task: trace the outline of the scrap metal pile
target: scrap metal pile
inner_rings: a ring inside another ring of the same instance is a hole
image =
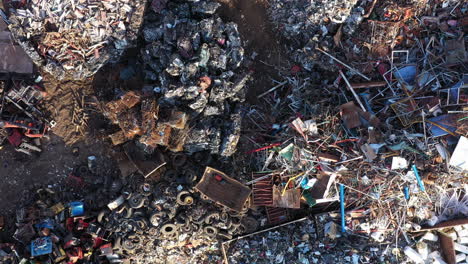
[[[90,156],[87,165],[77,166],[63,184],[41,188],[25,197],[24,206],[17,210],[16,221],[17,228],[14,237],[18,243],[9,245],[1,250],[0,261],[16,260],[15,254],[23,257],[23,263],[36,263],[31,261],[45,261],[49,263],[211,263],[221,260],[218,241],[229,239],[241,234],[254,232],[259,224],[255,218],[248,215],[249,209],[248,197],[250,193],[248,187],[246,193],[237,197],[219,196],[219,188],[236,192],[236,188],[247,188],[220,172],[208,167],[201,181],[194,189],[193,183],[177,181],[179,175],[188,169],[200,171],[203,165],[210,160],[205,158],[198,167],[190,165],[193,161],[186,159],[186,163],[169,164],[162,180],[146,179],[140,174],[135,174],[129,177],[119,177],[111,162],[102,157]]]
[[[145,22],[142,32],[147,45],[140,51],[145,67],[146,88],[155,93],[158,98],[158,104],[160,108],[177,109],[185,113],[190,121],[186,127],[179,127],[185,131],[178,136],[183,146],[183,150],[189,153],[205,150],[224,156],[229,156],[234,153],[240,134],[240,125],[241,121],[240,108],[245,96],[244,87],[251,75],[241,73],[239,67],[243,60],[244,52],[236,23],[225,23],[214,13],[220,5],[216,2],[210,1],[193,1],[171,2],[157,0],[152,2],[152,10],[145,18]]]
[[[255,160],[252,166],[253,205],[265,206],[267,213],[273,211],[270,222],[283,222],[298,209],[332,207],[334,203],[343,205],[342,220],[338,219],[338,229],[349,235],[367,236],[370,244],[390,243],[390,249],[380,248],[380,253],[396,261],[413,260],[410,250],[404,250],[420,241],[419,231],[427,227],[468,216],[467,206],[466,157],[468,94],[466,36],[467,3],[429,4],[435,11],[428,16],[413,17],[415,7],[379,6],[370,16],[374,18],[386,18],[376,24],[384,24],[395,29],[395,34],[386,34],[379,26],[370,31],[367,20],[358,25],[352,39],[345,39],[335,48],[319,46],[314,51],[323,55],[331,65],[321,64],[321,69],[338,69],[327,80],[317,79],[308,73],[309,68],[305,64],[281,71],[285,80],[275,81],[274,87],[259,96],[269,109],[254,107],[247,113],[246,118],[251,121],[246,136],[257,147],[248,152]],[[432,250],[441,254],[423,255],[424,261],[438,261],[441,255],[447,262],[448,254],[465,253],[462,247],[447,249],[443,246]],[[370,37],[386,38],[371,44],[385,45],[385,53],[362,56],[371,53],[361,39]],[[354,209],[362,209],[357,218],[346,215],[344,209],[350,212]],[[298,1],[285,3],[284,7],[301,5]],[[361,41],[349,43],[355,38]]]
[[[17,212],[15,244],[0,244],[0,261],[28,263],[212,263],[436,263],[468,263],[468,117],[468,53],[466,47],[468,28],[468,3],[456,1],[356,1],[271,1],[269,12],[271,21],[291,45],[288,50],[293,67],[277,66],[279,77],[270,89],[257,95],[258,104],[245,107],[245,86],[252,74],[243,69],[244,51],[236,24],[223,22],[215,13],[220,4],[207,0],[152,0],[144,17],[140,12],[144,1],[37,1],[21,1],[11,12],[11,29],[31,57],[44,61],[46,69],[61,77],[67,72],[78,79],[94,74],[103,63],[119,57],[123,49],[134,42],[140,17],[142,44],[137,61],[143,65],[144,86],[140,89],[106,91],[112,100],[96,105],[112,123],[106,130],[114,146],[110,152],[117,164],[100,157],[88,156],[88,164],[74,168],[64,183],[35,190]],[[17,112],[50,125],[35,107],[44,95],[39,88],[15,81],[13,89],[2,89],[6,108],[0,112],[10,119],[0,123],[25,134],[44,135],[47,125],[37,129],[30,119],[17,121]],[[78,132],[85,114],[73,112],[73,122]],[[246,153],[235,153],[239,140],[248,148]]]
[[[44,113],[39,108],[39,104],[47,95],[42,87],[35,83],[29,81],[9,80],[0,89],[1,96],[0,119],[0,147],[7,142],[13,146],[16,151],[31,155],[42,151],[40,147],[41,143],[41,138],[47,135],[48,130],[55,125],[55,121],[48,121]]]
[[[26,1],[8,1],[9,15],[9,28],[18,42],[35,63],[58,79],[69,78],[80,80],[92,76],[107,62],[115,62],[119,60],[125,49],[134,46],[142,20],[145,7],[145,1],[137,0],[133,1],[105,1],[83,0],[76,1],[40,0]]]
[[[333,37],[330,32],[336,31],[342,23],[348,23],[351,18],[352,9],[358,1],[357,0],[343,1],[338,2],[334,1],[327,1],[287,0],[274,0],[270,2],[268,11],[271,22],[276,27],[277,31],[291,43],[287,48],[291,55],[293,60],[301,64],[305,69],[311,70],[316,66],[322,67],[334,70],[334,64],[322,63],[327,59],[321,57],[322,54],[314,49],[319,45],[327,47],[333,43]]]

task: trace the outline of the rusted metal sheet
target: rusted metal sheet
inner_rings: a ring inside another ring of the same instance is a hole
[[[281,189],[277,186],[273,186],[273,207],[289,208],[298,209],[300,208],[301,191],[298,189],[292,189],[286,190],[283,194]]]
[[[255,182],[253,185],[252,198],[253,196],[253,205],[258,206],[272,206],[273,204],[273,188],[272,177],[269,177]],[[254,180],[263,177],[263,175],[261,174],[254,174],[253,176]]]
[[[184,129],[172,129],[168,147],[169,150],[174,152],[178,152],[183,151],[183,149],[188,132],[189,128],[187,127]]]
[[[141,121],[139,117],[137,109],[133,108],[121,113],[117,115],[118,124],[128,139],[132,139],[137,135],[141,135],[142,133],[141,125]]]
[[[142,101],[141,106],[142,124],[141,126],[144,131],[150,131],[154,129],[155,127],[158,114],[158,107],[155,100],[152,98],[147,98]]]
[[[120,100],[115,100],[117,101],[112,101],[105,104],[104,107],[105,111],[104,113],[112,122],[116,124],[118,123],[117,116],[120,113],[126,110],[126,108],[124,104],[122,104]]]
[[[8,31],[7,26],[3,20],[4,19],[0,19],[0,55],[2,59],[0,63],[0,74],[6,74],[13,73],[23,75],[32,75],[33,71],[33,62],[22,48],[22,47],[14,43],[10,32]]]
[[[181,129],[185,128],[188,119],[188,115],[182,111],[172,110],[169,116],[161,119],[161,122],[172,127],[172,128]]]
[[[201,180],[195,187],[196,190],[205,195],[210,199],[227,207],[238,212],[242,211],[244,205],[249,197],[251,193],[251,189],[236,180],[232,179],[222,172],[210,167],[206,167],[205,171]]]
[[[170,126],[163,124],[157,124],[155,128],[153,130],[149,131],[144,135],[140,138],[140,143],[141,143],[146,146],[151,150],[156,148],[159,145],[163,146],[167,146],[169,144],[169,140],[171,135],[171,130],[172,130]]]
[[[468,224],[468,219],[453,219],[455,220],[451,220],[437,224],[431,227],[420,228],[422,229],[419,230],[414,232],[425,232],[427,231],[440,229],[449,228],[460,225],[464,225]]]
[[[441,232],[438,233],[438,234],[442,251],[442,256],[443,254],[444,259],[447,263],[448,264],[456,264],[456,256],[454,246],[454,242],[452,238]]]
[[[121,101],[123,105],[124,105],[128,108],[131,108],[140,103],[142,99],[141,95],[137,92],[133,91],[129,91],[121,97]]]
[[[285,222],[289,219],[288,214],[288,212],[286,208],[268,207],[266,207],[266,210],[268,222],[271,225],[275,225],[280,224]]]
[[[125,135],[123,131],[121,130],[113,134],[109,135],[109,137],[111,140],[113,145],[119,145],[124,143],[128,141],[128,140]]]

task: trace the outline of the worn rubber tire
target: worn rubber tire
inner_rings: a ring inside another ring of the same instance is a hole
[[[161,227],[160,232],[163,236],[170,237],[175,236],[177,233],[178,229],[176,225],[172,224],[166,224]]]
[[[173,155],[172,159],[172,163],[173,167],[177,169],[178,168],[182,168],[185,164],[186,166],[187,160],[187,156],[185,154],[179,153],[174,155]]]
[[[131,208],[137,209],[143,207],[144,203],[145,205],[145,200],[146,200],[144,196],[140,194],[135,194],[128,200],[128,204],[129,204]]]
[[[183,206],[187,205],[191,205],[194,203],[194,199],[190,194],[188,191],[180,191],[177,196],[176,201],[179,205],[183,205]]]
[[[177,179],[178,173],[174,170],[167,170],[164,175],[164,179],[170,183],[172,183]]]
[[[203,229],[204,234],[211,238],[215,238],[216,237],[218,233],[218,229],[216,227],[210,226],[205,226]]]

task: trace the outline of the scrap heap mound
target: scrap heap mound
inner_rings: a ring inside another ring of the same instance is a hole
[[[9,28],[18,42],[29,55],[36,65],[43,66],[45,70],[58,79],[69,78],[79,80],[93,76],[106,62],[115,62],[119,60],[125,49],[134,46],[142,20],[146,2],[141,0],[121,1],[63,1],[47,0],[45,1],[10,1]]]
[[[145,178],[140,174],[134,174],[128,177],[120,177],[113,162],[104,157],[88,157],[88,164],[75,167],[63,184],[38,187],[24,196],[24,201],[17,211],[15,239],[18,243],[14,246],[0,243],[0,252],[7,252],[0,256],[0,262],[16,259],[10,248],[15,248],[25,263],[30,263],[28,259],[40,261],[83,263],[214,263],[221,260],[218,244],[220,240],[230,239],[234,236],[255,231],[259,225],[249,209],[249,203],[245,199],[240,201],[239,207],[230,208],[213,202],[213,196],[200,185],[193,187],[193,181],[204,166],[215,162],[210,155],[199,156],[194,160],[182,154],[178,154],[167,165],[163,179]],[[214,172],[216,176],[223,178],[221,187],[228,188],[233,180],[220,172],[208,168],[208,173]],[[191,180],[178,176],[188,170],[192,171]],[[243,197],[247,198],[251,191],[246,192]]]
[[[245,138],[256,145],[248,153],[253,155],[250,165],[252,171],[253,205],[265,207],[271,222],[280,223],[292,218],[291,213],[304,208],[315,212],[340,204],[343,209],[339,216],[327,222],[323,229],[334,245],[339,245],[342,240],[349,238],[350,244],[340,246],[359,250],[358,262],[365,258],[381,255],[380,261],[395,263],[454,263],[455,255],[459,259],[466,259],[466,228],[468,213],[466,209],[468,168],[466,164],[468,87],[466,36],[468,29],[466,20],[468,4],[451,1],[434,2],[424,1],[432,10],[418,9],[418,5],[400,6],[391,1],[377,1],[373,10],[370,2],[364,1],[359,4],[370,8],[368,19],[364,17],[352,35],[345,37],[345,30],[350,24],[344,22],[341,26],[342,37],[337,46],[332,43],[318,51],[337,70],[318,80],[298,66],[280,73],[285,79],[276,80],[273,88],[258,96],[264,103],[265,108],[257,107],[246,113],[246,129]],[[372,246],[372,252],[362,249],[363,245]],[[307,261],[313,261],[314,256],[308,254]],[[316,250],[323,255],[325,249]]]
[[[123,116],[122,109],[116,106],[118,100],[107,104],[108,115],[124,131],[127,140],[139,135],[138,143],[150,154],[157,145],[167,147],[173,151],[183,151],[190,153],[205,151],[223,156],[229,156],[234,153],[239,138],[241,121],[240,110],[245,97],[244,87],[251,75],[240,73],[239,67],[243,60],[243,50],[236,24],[224,22],[214,14],[220,4],[210,1],[179,1],[175,2],[153,1],[149,12],[145,17],[145,23],[142,30],[146,44],[141,53],[145,68],[146,86],[142,89],[145,97],[140,109],[134,109],[133,104],[128,108],[133,121],[118,120],[116,114]],[[139,122],[135,116],[142,116],[143,122]],[[146,118],[153,119],[157,121],[145,121]],[[132,123],[132,128],[126,127],[128,123]]]
[[[423,1],[412,0],[408,1],[374,1],[370,0],[358,1],[308,1],[287,1],[275,0],[270,3],[268,10],[270,19],[280,35],[290,41],[289,51],[294,61],[310,72],[314,68],[332,71],[339,69],[332,59],[324,55],[323,51],[330,53],[337,52],[338,59],[358,61],[364,63],[370,59],[377,59],[381,57],[390,56],[389,52],[401,41],[395,37],[399,34],[401,28],[415,15],[424,14],[431,5]]]
[[[345,1],[328,1],[286,0],[288,1],[278,0],[272,0],[269,5],[268,11],[271,22],[278,32],[291,43],[289,51],[294,61],[301,63],[305,69],[310,70],[315,66],[326,67],[333,71],[332,65],[324,64],[325,58],[321,58],[320,53],[314,49],[319,46],[329,47],[333,42],[333,36],[329,33],[336,31],[341,23],[345,22],[350,14],[354,6],[358,2],[357,0]]]

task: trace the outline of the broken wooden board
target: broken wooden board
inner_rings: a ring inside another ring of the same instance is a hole
[[[298,189],[290,189],[285,191],[283,196],[282,194],[282,190],[274,184],[273,189],[273,207],[288,208],[299,209],[300,207],[301,191]]]

